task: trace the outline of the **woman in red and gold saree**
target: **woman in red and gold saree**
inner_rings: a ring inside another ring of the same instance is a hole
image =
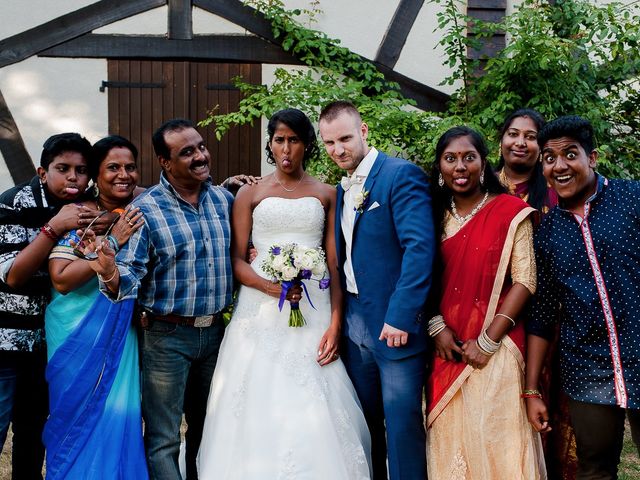
[[[535,210],[519,199],[506,194],[486,161],[487,150],[481,135],[467,127],[457,127],[446,132],[438,143],[433,179],[434,212],[441,236],[440,255],[441,269],[439,310],[429,323],[429,333],[434,337],[436,354],[430,373],[427,392],[428,460],[429,477],[439,479],[545,479],[546,475],[539,436],[529,425],[521,396],[524,379],[524,328],[518,317],[535,288],[535,266],[532,243],[532,226],[529,217]]]

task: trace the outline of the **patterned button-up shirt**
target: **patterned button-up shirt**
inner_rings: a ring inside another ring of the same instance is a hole
[[[221,310],[231,301],[232,289],[232,274],[230,258],[230,217],[233,197],[227,190],[212,185],[208,182],[203,183],[197,207],[183,200],[162,174],[159,184],[149,189],[134,200],[133,204],[141,209],[146,223],[117,254],[116,262],[120,273],[120,288],[117,299],[137,295],[139,303],[157,315],[174,314],[185,316],[198,316],[216,313]],[[106,292],[105,286],[101,284],[101,289]]]
[[[51,286],[46,262],[21,288],[15,289],[8,286],[5,281],[16,257],[38,235],[40,227],[46,223],[56,212],[60,206],[52,206],[38,177],[34,177],[31,181],[9,189],[0,196],[0,351],[35,351],[44,347],[43,317],[46,306],[50,298]]]
[[[590,403],[616,405],[626,408],[640,408],[640,182],[621,180],[608,180],[598,175],[597,191],[585,204],[584,219],[556,206],[544,219],[536,233],[535,240],[538,271],[538,289],[534,298],[531,317],[527,327],[529,333],[549,339],[553,336],[553,323],[560,321],[560,336],[561,374],[563,389],[573,399]]]

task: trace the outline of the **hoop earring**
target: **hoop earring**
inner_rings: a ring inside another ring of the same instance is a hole
[[[438,185],[441,187],[445,186],[444,185],[444,180],[441,173],[439,173],[438,181]]]
[[[97,199],[99,196],[100,192],[97,183],[94,183],[92,187],[91,193],[93,197]]]

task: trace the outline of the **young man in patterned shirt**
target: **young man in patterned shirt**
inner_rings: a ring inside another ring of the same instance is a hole
[[[81,227],[81,217],[93,218],[91,211],[72,203],[84,193],[89,182],[88,163],[91,156],[91,144],[77,133],[65,133],[50,137],[44,144],[37,176],[28,182],[14,187],[0,195],[0,445],[4,445],[10,421],[13,429],[13,467],[12,478],[22,480],[41,479],[44,450],[41,439],[42,430],[48,414],[48,397],[44,372],[46,364],[43,321],[51,287],[47,267],[47,258],[58,237],[68,230]]]
[[[640,446],[640,284],[640,270],[640,182],[627,180],[610,180],[594,172],[598,153],[594,150],[593,128],[586,119],[568,115],[548,123],[538,134],[545,178],[558,194],[559,204],[544,218],[535,235],[538,285],[528,326],[527,372],[524,395],[530,421],[537,431],[548,431],[551,427],[546,406],[537,390],[540,371],[549,342],[553,337],[556,323],[561,323],[559,345],[562,388],[569,397],[569,411],[576,438],[578,462],[578,479],[616,479],[626,415],[629,420],[634,442]]]

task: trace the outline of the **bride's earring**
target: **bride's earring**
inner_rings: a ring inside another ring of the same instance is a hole
[[[480,176],[480,185],[483,186],[484,186],[484,170],[483,170]]]
[[[441,187],[445,186],[444,185],[444,180],[441,173],[439,173],[438,181],[438,185]]]

